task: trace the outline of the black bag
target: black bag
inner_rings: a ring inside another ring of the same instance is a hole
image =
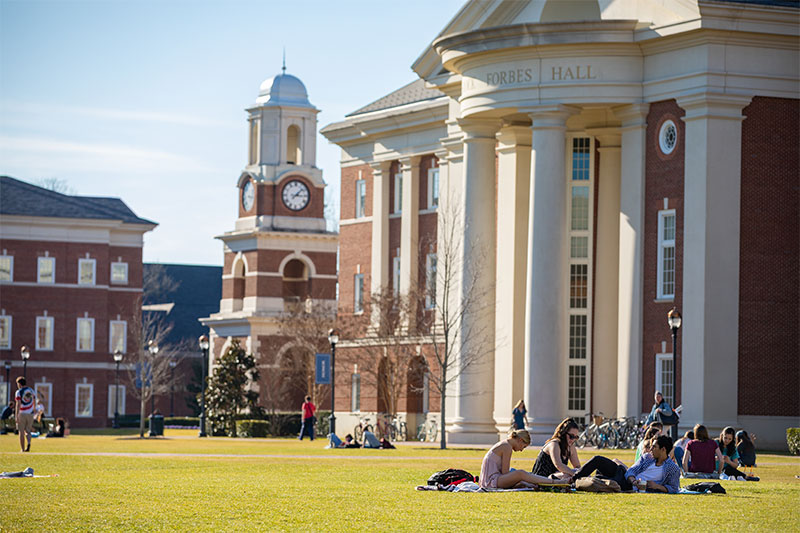
[[[699,482],[687,486],[686,489],[697,492],[709,492],[713,493],[726,494],[726,490],[720,483],[716,482]]]
[[[447,469],[447,470],[436,472],[427,480],[427,485],[442,486],[456,485],[463,482],[477,482],[477,478],[468,472],[458,469]]]

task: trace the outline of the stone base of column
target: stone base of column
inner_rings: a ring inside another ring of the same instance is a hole
[[[494,444],[500,439],[494,421],[477,422],[473,420],[457,419],[447,423],[447,442],[453,444]]]
[[[542,446],[547,440],[551,438],[557,426],[563,420],[554,418],[552,419],[538,418],[534,420],[529,419],[529,423],[527,429],[530,433],[532,446]]]

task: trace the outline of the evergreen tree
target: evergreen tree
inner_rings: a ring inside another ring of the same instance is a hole
[[[259,411],[257,404],[259,393],[248,388],[249,383],[258,381],[259,375],[253,355],[247,354],[236,339],[231,345],[223,356],[216,362],[213,373],[208,379],[208,387],[206,395],[206,404],[212,426],[223,426],[229,435],[236,437],[236,414],[246,409],[253,413]]]

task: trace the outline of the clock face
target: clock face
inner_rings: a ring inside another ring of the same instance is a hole
[[[306,184],[298,180],[292,180],[285,185],[282,191],[282,201],[287,208],[294,211],[299,211],[303,209],[308,205],[310,198],[310,193]]]
[[[254,185],[252,181],[248,181],[242,189],[242,206],[245,211],[249,211],[253,207],[254,199]]]

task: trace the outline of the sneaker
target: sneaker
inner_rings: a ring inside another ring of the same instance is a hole
[[[735,479],[737,479],[737,481],[745,481],[745,477],[743,476],[739,476]]]
[[[722,480],[729,480],[729,476],[723,473],[722,472],[719,476],[719,479]]]
[[[34,473],[34,472],[33,468],[29,467],[22,472],[25,477],[33,477]]]
[[[760,481],[760,478],[756,476],[747,476],[746,479],[746,481]]]

